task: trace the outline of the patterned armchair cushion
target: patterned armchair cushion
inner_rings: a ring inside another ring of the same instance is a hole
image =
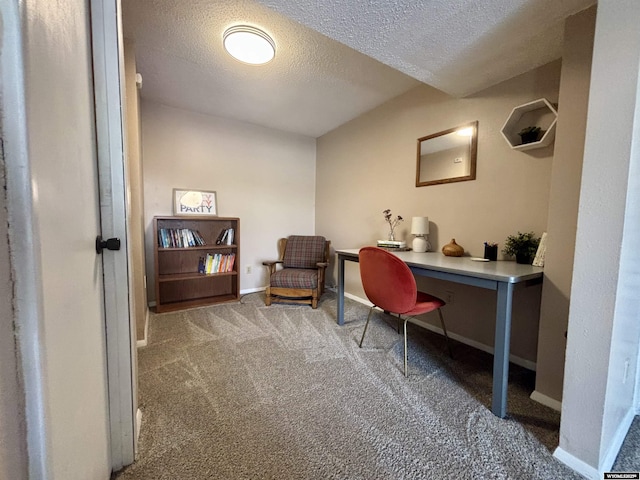
[[[289,288],[296,289],[315,289],[318,285],[318,273],[317,269],[284,268],[271,275],[271,287]]]
[[[322,236],[299,236],[293,235],[288,238],[284,254],[283,265],[284,269],[291,268],[312,269],[317,268],[317,263],[325,261],[325,249],[326,239]]]

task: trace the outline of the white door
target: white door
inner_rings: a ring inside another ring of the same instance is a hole
[[[133,300],[129,295],[130,262],[128,245],[130,237],[127,225],[126,180],[126,149],[124,109],[125,108],[123,46],[120,0],[91,0],[93,47],[94,79],[96,106],[96,121],[98,152],[101,225],[103,236],[120,239],[120,251],[104,250],[102,254],[104,275],[108,380],[112,467],[114,471],[133,462],[135,458],[137,397],[137,375],[135,325],[131,318]]]
[[[18,405],[22,433],[0,433],[0,445],[26,447],[26,463],[14,468],[7,478],[68,479],[107,478],[111,466],[133,460],[133,417],[135,393],[133,388],[131,335],[128,329],[126,234],[124,227],[122,176],[122,148],[115,142],[105,145],[106,139],[116,138],[120,120],[109,121],[113,105],[120,105],[106,85],[119,85],[119,81],[105,81],[116,56],[110,54],[107,32],[116,31],[115,15],[100,15],[100,9],[118,5],[115,1],[93,2],[96,29],[93,36],[88,24],[89,2],[61,0],[54,2],[0,2],[0,99],[1,129],[4,140],[6,196],[8,234],[1,240],[10,244],[12,312],[20,363],[16,376],[25,392]],[[124,250],[97,256],[94,243],[98,232],[123,239]],[[94,118],[97,122],[100,147],[100,174],[104,176],[102,195],[98,200]],[[95,93],[91,83],[91,36],[95,42]],[[0,416],[7,413],[4,401],[0,403]],[[114,356],[114,342],[124,353]],[[109,346],[105,347],[105,320]],[[5,470],[0,457],[0,478]],[[7,266],[3,264],[2,275],[6,277]],[[11,334],[12,323],[3,332]]]

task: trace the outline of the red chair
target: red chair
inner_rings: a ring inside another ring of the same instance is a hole
[[[437,310],[446,340],[449,353],[452,356],[448,335],[440,308],[445,305],[444,300],[417,290],[415,278],[406,263],[388,251],[375,247],[363,247],[359,252],[360,275],[366,296],[373,305],[370,310],[359,345],[361,349],[373,308],[377,307],[387,312],[398,315],[399,320],[404,315],[404,374],[408,377],[407,356],[407,322],[414,316]]]

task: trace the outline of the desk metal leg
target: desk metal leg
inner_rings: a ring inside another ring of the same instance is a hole
[[[337,322],[339,326],[344,324],[344,280],[345,261],[343,256],[338,255],[338,280],[337,303]]]
[[[506,415],[509,362],[510,336],[514,284],[505,282],[498,282],[495,335],[494,348],[493,387],[492,411],[497,417],[504,418]]]

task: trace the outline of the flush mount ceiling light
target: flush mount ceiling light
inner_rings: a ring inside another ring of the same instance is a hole
[[[275,44],[271,37],[261,30],[254,27],[242,25],[231,27],[224,32],[223,37],[223,44],[226,51],[233,57],[242,62],[254,65],[259,65],[267,63],[275,57]]]

